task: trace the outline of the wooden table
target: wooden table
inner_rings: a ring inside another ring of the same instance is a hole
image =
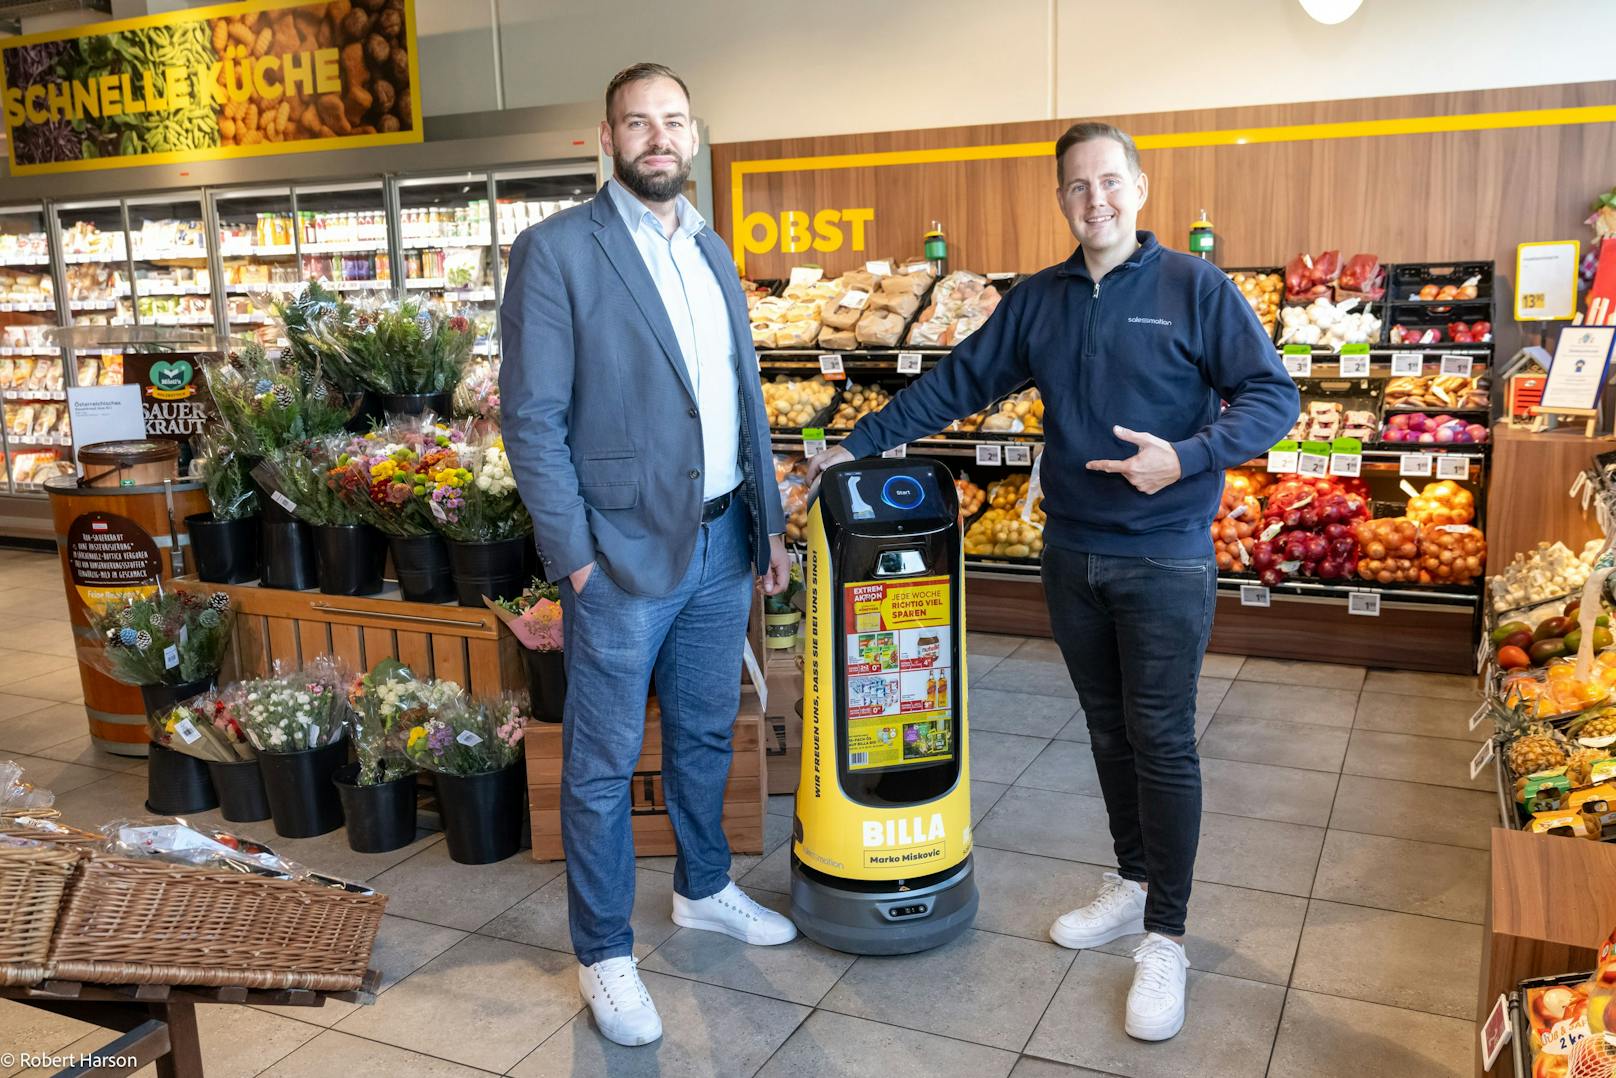
[[[1616,844],[1497,828],[1491,831],[1491,876],[1484,927],[1485,931],[1476,1022],[1480,1028],[1500,994],[1507,994],[1523,979],[1534,976],[1590,970],[1595,964],[1596,950],[1616,925]],[[1475,1050],[1476,1074],[1481,1075],[1479,1039]]]
[[[57,1072],[59,1078],[112,1078],[129,1075],[154,1062],[160,1078],[202,1078],[204,1073],[195,1010],[197,1004],[234,1004],[320,1007],[328,998],[361,1004],[373,1004],[380,979],[379,971],[371,970],[358,990],[337,993],[296,990],[263,991],[234,987],[217,988],[157,985],[103,985],[50,979],[34,987],[0,987],[0,996],[95,1025],[119,1031],[123,1034],[92,1054],[95,1059],[121,1058],[132,1062],[129,1066],[96,1065],[72,1066]]]

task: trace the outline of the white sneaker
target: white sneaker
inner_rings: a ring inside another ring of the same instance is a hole
[[[1124,879],[1115,873],[1106,872],[1100,893],[1090,904],[1062,915],[1051,928],[1050,937],[1059,945],[1073,949],[1097,947],[1121,937],[1145,932],[1143,918],[1147,893],[1136,882]]]
[[[580,965],[578,974],[580,991],[590,1007],[601,1033],[610,1040],[623,1046],[638,1046],[658,1040],[663,1032],[659,1015],[638,973],[636,960],[628,955],[604,960],[588,966]]]
[[[699,900],[691,900],[674,892],[672,921],[684,927],[720,932],[746,943],[756,945],[777,945],[787,943],[797,936],[797,928],[788,918],[756,903],[732,881],[718,894]]]
[[[1185,990],[1188,961],[1183,946],[1155,933],[1150,933],[1134,952],[1136,971],[1127,1002],[1125,1029],[1129,1036],[1146,1041],[1169,1040],[1181,1030],[1186,1014]]]

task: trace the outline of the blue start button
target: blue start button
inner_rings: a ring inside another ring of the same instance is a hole
[[[882,488],[881,497],[887,505],[900,510],[913,510],[924,501],[925,495],[920,483],[915,478],[905,475],[896,475],[887,479]]]

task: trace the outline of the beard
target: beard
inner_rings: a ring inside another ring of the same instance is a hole
[[[614,158],[614,175],[626,188],[639,197],[650,202],[668,202],[680,194],[692,168],[692,161],[669,147],[651,147],[632,162]],[[640,168],[639,162],[651,156],[672,156],[678,163],[672,173]]]

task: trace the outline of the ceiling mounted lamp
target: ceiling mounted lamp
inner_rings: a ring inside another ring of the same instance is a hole
[[[1301,5],[1306,13],[1317,22],[1326,25],[1339,24],[1352,16],[1361,6],[1362,0],[1300,0]]]

